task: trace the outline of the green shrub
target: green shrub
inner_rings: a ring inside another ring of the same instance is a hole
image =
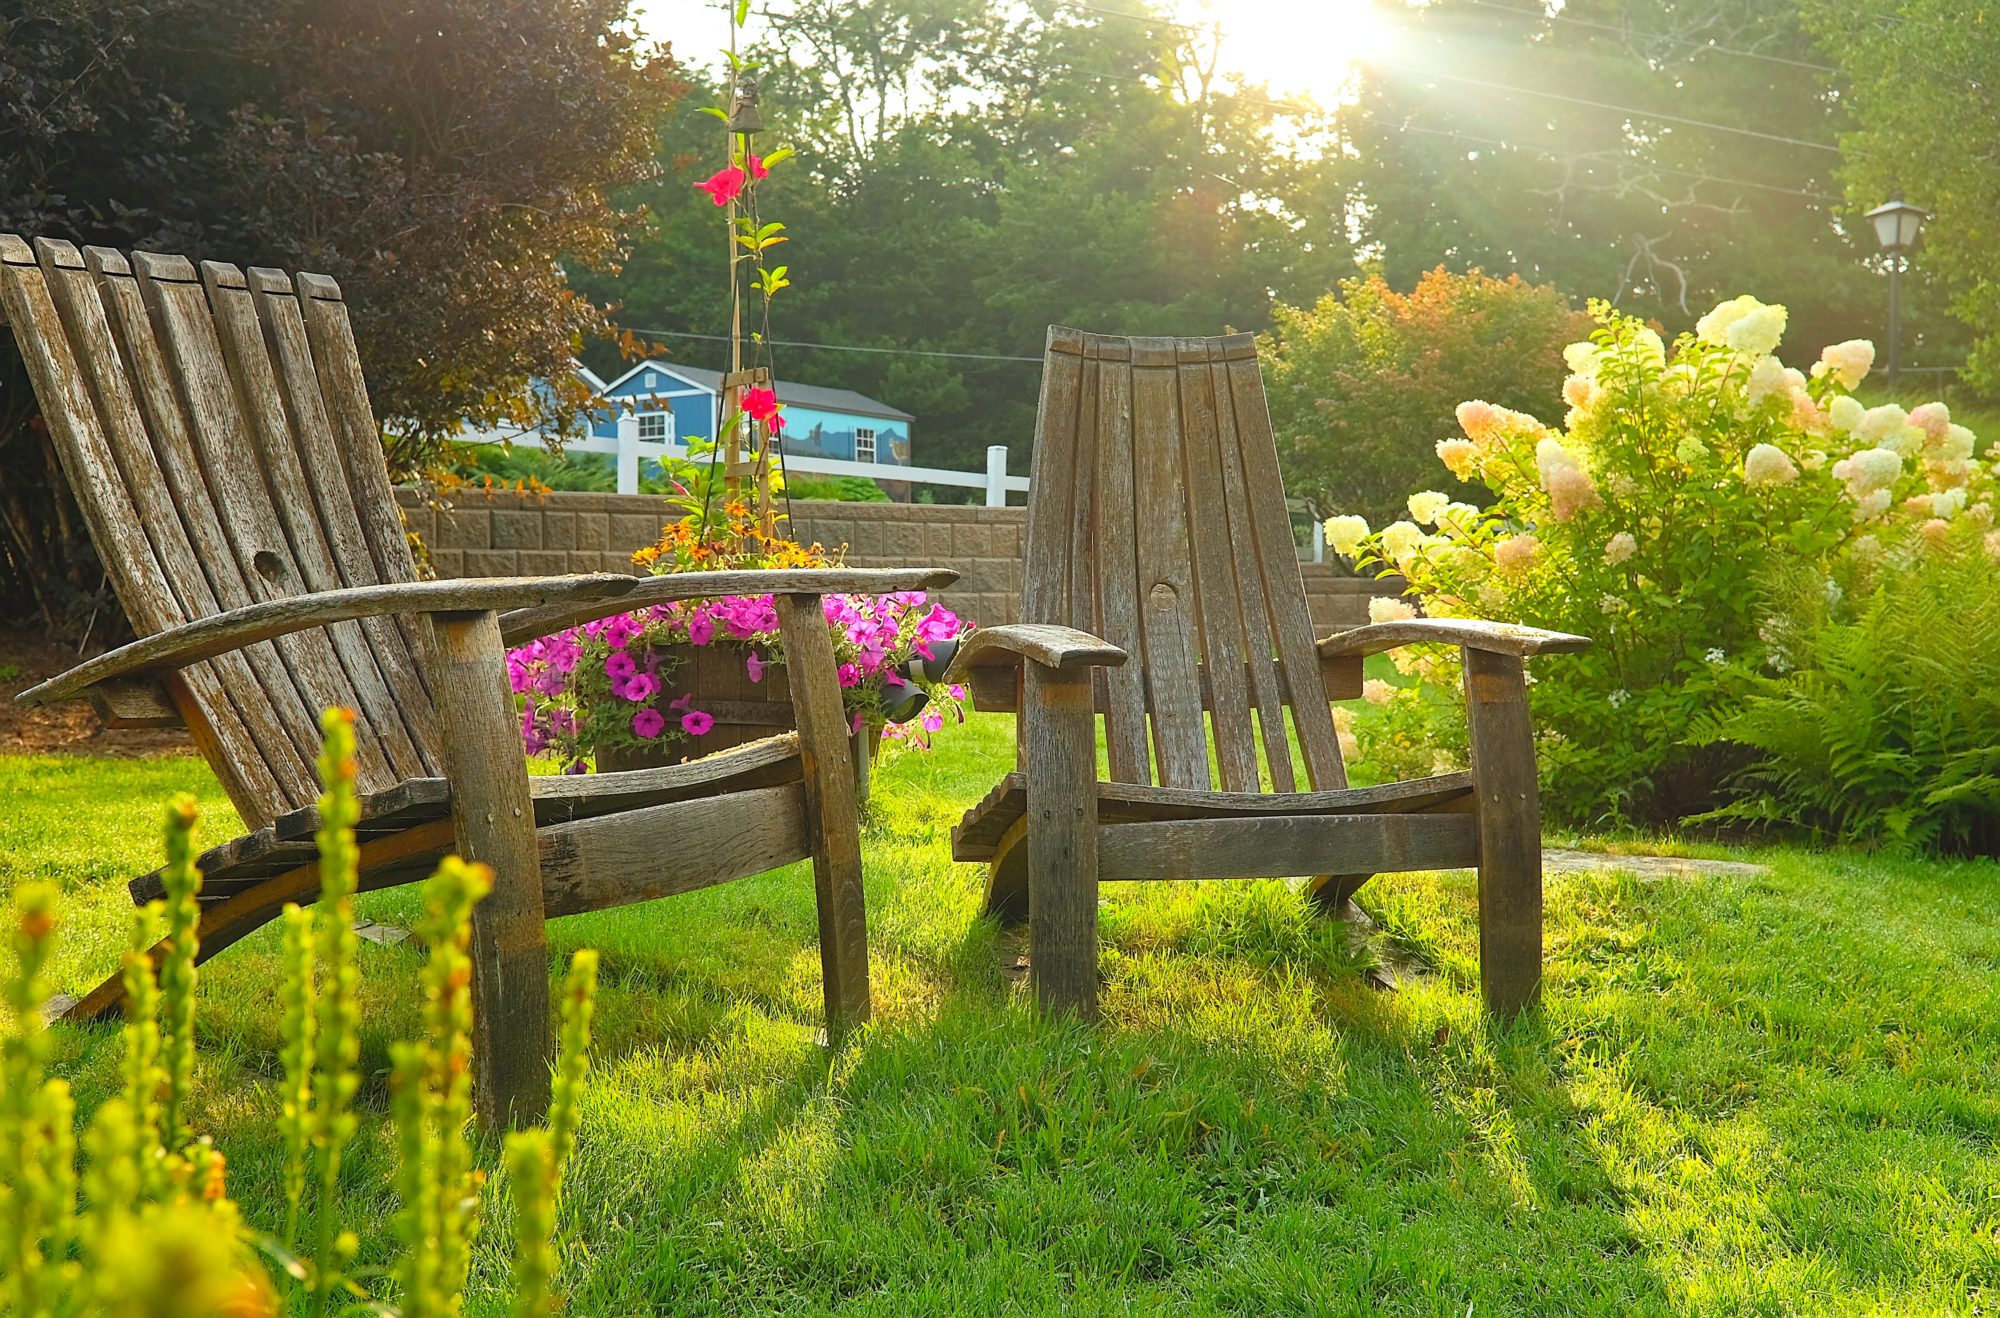
[[[1587,332],[1589,322],[1555,288],[1480,274],[1451,274],[1441,267],[1424,275],[1410,293],[1398,293],[1378,275],[1350,278],[1311,308],[1276,307],[1273,330],[1260,342],[1274,427],[1291,494],[1379,519],[1397,514],[1408,491],[1432,479],[1432,446],[1451,429],[1454,407],[1471,392],[1507,407],[1525,409],[1554,392],[1563,374],[1558,354],[1563,345]]]
[[[1759,756],[1731,783],[1742,795],[1706,818],[1797,828],[1844,842],[1924,850],[1993,854],[2000,846],[2000,577],[1979,527],[1961,526],[1940,545],[1910,543],[1872,558],[1847,562],[1834,578],[1791,564],[1766,584],[1771,674],[1744,673],[1741,698],[1696,722],[1694,740],[1747,746]]]
[[[1597,331],[1563,353],[1573,373],[1561,388],[1569,409],[1562,429],[1482,400],[1459,406],[1464,437],[1439,442],[1436,453],[1456,476],[1480,481],[1495,497],[1485,511],[1428,489],[1407,500],[1411,516],[1370,535],[1359,517],[1331,518],[1328,542],[1362,566],[1403,573],[1428,613],[1526,623],[1595,637],[1593,649],[1536,665],[1532,695],[1548,804],[1556,817],[1589,824],[1610,817],[1657,824],[1716,807],[1721,783],[1744,753],[1717,738],[1690,740],[1688,729],[1731,697],[1732,682],[1767,671],[1770,614],[1754,584],[1789,566],[1837,573],[1855,559],[1893,561],[1911,545],[1982,532],[1993,523],[1992,477],[1973,457],[1974,437],[1940,406],[1865,408],[1848,393],[1872,364],[1873,346],[1857,341],[1829,348],[1809,377],[1775,359],[1785,311],[1742,297],[1720,305],[1669,350],[1645,324],[1596,303]],[[1457,656],[1399,655],[1399,666],[1425,679],[1386,698],[1408,703],[1456,690]]]

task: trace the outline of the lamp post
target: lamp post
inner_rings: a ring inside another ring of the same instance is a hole
[[[1927,213],[1903,200],[1900,194],[1865,214],[1873,226],[1880,245],[1889,255],[1890,302],[1887,371],[1889,389],[1893,396],[1898,390],[1900,372],[1900,275],[1910,249],[1916,242]]]

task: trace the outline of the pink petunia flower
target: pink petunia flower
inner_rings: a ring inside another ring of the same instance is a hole
[[[696,646],[705,646],[713,639],[715,627],[712,619],[705,615],[697,615],[688,622],[688,632],[690,643]]]
[[[840,687],[849,688],[857,685],[861,678],[860,669],[854,663],[841,663],[838,670],[838,680]]]
[[[681,727],[692,736],[706,735],[714,725],[714,718],[707,713],[693,709],[681,717]]]
[[[650,700],[658,694],[661,688],[660,679],[654,673],[640,672],[633,675],[624,681],[622,688],[614,685],[615,693],[630,702],[641,703]]]
[[[631,677],[638,666],[629,652],[622,650],[615,650],[605,658],[604,673],[615,682]]]
[[[756,652],[751,652],[746,659],[746,671],[750,681],[754,683],[761,683],[767,668],[765,661]]]
[[[665,728],[665,717],[656,709],[649,707],[636,712],[631,721],[633,735],[650,741],[660,736]]]
[[[924,730],[931,732],[937,732],[943,728],[943,715],[938,709],[932,708],[924,713],[921,719],[921,724]]]

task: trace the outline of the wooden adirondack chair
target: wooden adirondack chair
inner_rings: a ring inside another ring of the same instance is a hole
[[[1024,623],[974,631],[950,666],[980,709],[1018,711],[1019,768],[967,814],[953,836],[956,859],[989,862],[988,911],[1030,924],[1031,979],[1042,1006],[1094,1013],[1099,985],[1096,932],[1099,881],[1310,875],[1309,897],[1328,913],[1345,913],[1350,895],[1375,872],[1477,865],[1480,875],[1481,967],[1486,1006],[1511,1014],[1535,1000],[1541,973],[1541,871],[1537,784],[1522,665],[1526,655],[1586,648],[1586,638],[1480,621],[1426,619],[1366,625],[1314,643],[1252,336],[1188,339],[1107,337],[1054,326],[1048,337],[1029,505]],[[1329,701],[1359,696],[1364,656],[1416,641],[1461,645],[1466,659],[1472,771],[1360,789],[1348,788]],[[1103,715],[1110,778],[1096,774],[1096,715]],[[1286,710],[1303,765],[1294,767]]]
[[[206,853],[200,955],[206,958],[316,891],[314,762],[323,707],[355,710],[363,889],[421,879],[448,850],[493,867],[495,886],[474,916],[477,1105],[483,1123],[537,1119],[547,1103],[550,1041],[544,919],[680,893],[812,857],[828,1022],[835,1032],[869,1015],[866,927],[849,742],[821,593],[911,590],[948,584],[953,572],[848,570],[420,581],[399,519],[341,294],[330,278],[134,254],[0,235],[0,303],[27,363],[48,430],[116,591],[140,639],[22,694],[28,704],[89,697],[116,724],[186,725],[251,832]],[[616,611],[678,599],[775,591],[799,730],[679,766],[616,774],[529,779],[502,648]],[[118,1004],[122,989],[114,975],[68,1013],[85,1019]],[[136,902],[159,895],[157,873],[132,883]]]

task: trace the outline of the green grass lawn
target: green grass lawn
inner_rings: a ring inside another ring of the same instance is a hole
[[[1993,1311],[2000,1272],[2000,991],[2000,869],[1772,850],[1768,877],[1648,881],[1615,874],[1550,881],[1546,1010],[1508,1031],[1478,1016],[1473,878],[1465,872],[1382,877],[1361,892],[1386,947],[1430,971],[1392,994],[1370,990],[1341,930],[1310,920],[1296,895],[1275,881],[1107,889],[1105,1022],[1096,1028],[1038,1022],[1009,973],[1013,945],[978,918],[981,872],[949,861],[947,826],[1011,761],[1011,724],[989,715],[881,771],[866,846],[877,1022],[834,1055],[817,1045],[818,977],[809,876],[803,867],[673,900],[558,922],[555,947],[603,950],[598,1056],[563,1216],[572,1314],[1150,1314],[1976,1313]],[[0,888],[52,876],[69,892],[61,987],[77,992],[114,965],[126,918],[123,880],[155,864],[157,804],[177,788],[202,797],[211,841],[231,832],[229,808],[200,762],[0,758]],[[275,930],[266,930],[203,968],[197,1121],[229,1155],[234,1191],[254,1224],[277,1224]],[[364,945],[369,1122],[350,1167],[350,1218],[370,1259],[385,1258],[391,1143],[381,1117],[387,1042],[415,1032],[411,949]],[[115,1029],[61,1028],[61,1062],[87,1111],[115,1084]],[[507,1209],[496,1194],[470,1311],[496,1315]],[[363,899],[378,920],[410,915],[408,891]]]

